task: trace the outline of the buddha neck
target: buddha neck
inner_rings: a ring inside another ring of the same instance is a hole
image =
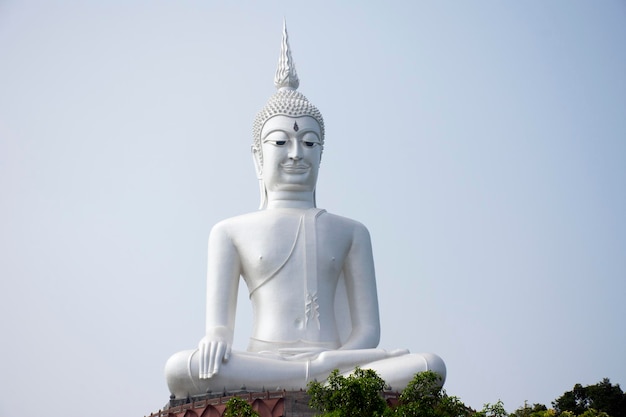
[[[267,204],[266,209],[287,208],[291,208],[306,209],[315,207],[314,197],[314,193],[309,191],[273,191],[275,192],[267,191]]]

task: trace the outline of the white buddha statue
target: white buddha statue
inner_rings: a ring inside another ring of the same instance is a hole
[[[369,232],[361,223],[315,208],[315,190],[324,141],[324,124],[321,113],[297,89],[299,84],[284,27],[280,61],[275,79],[277,91],[258,115],[254,124],[254,142],[252,150],[261,190],[261,210],[221,221],[210,232],[208,254],[206,333],[196,349],[177,353],[168,360],[165,371],[169,389],[175,398],[242,389],[244,385],[248,390],[305,388],[310,380],[324,381],[334,368],[348,374],[356,367],[374,369],[394,389],[401,390],[419,371],[434,370],[445,380],[446,369],[443,361],[435,354],[412,354],[405,350],[379,350],[380,325],[374,266]],[[240,277],[246,283],[253,308],[254,324],[247,351],[232,351],[237,296]]]

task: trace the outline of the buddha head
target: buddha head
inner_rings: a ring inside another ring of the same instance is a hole
[[[261,195],[260,209],[266,208],[268,186],[283,186],[289,189],[304,189],[312,186],[314,191],[320,161],[324,143],[324,123],[320,111],[298,90],[299,82],[289,47],[287,30],[284,23],[280,58],[274,81],[277,90],[257,115],[253,125],[253,142],[252,149]],[[277,166],[281,167],[286,175],[281,176],[276,170]]]

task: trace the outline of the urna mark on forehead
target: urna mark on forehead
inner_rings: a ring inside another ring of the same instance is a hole
[[[262,133],[267,122],[277,116],[286,116],[292,118],[297,118],[307,116],[311,118],[318,124],[319,130],[318,136],[323,150],[325,131],[323,118],[321,112],[301,93],[297,89],[299,85],[299,81],[289,46],[286,24],[284,22],[282,35],[281,50],[278,65],[274,79],[274,83],[278,91],[272,95],[266,104],[256,116],[253,126],[253,150],[260,150]]]

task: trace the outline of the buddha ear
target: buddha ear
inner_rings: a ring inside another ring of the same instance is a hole
[[[259,209],[261,210],[266,208],[267,204],[267,193],[264,182],[262,178],[262,158],[261,149],[254,146],[252,146],[252,151],[253,161],[255,166],[255,170],[257,174],[257,179],[259,180],[260,198],[260,204]]]
[[[252,150],[253,161],[255,166],[255,170],[257,175],[257,179],[262,179],[262,159],[261,150],[253,145]]]

